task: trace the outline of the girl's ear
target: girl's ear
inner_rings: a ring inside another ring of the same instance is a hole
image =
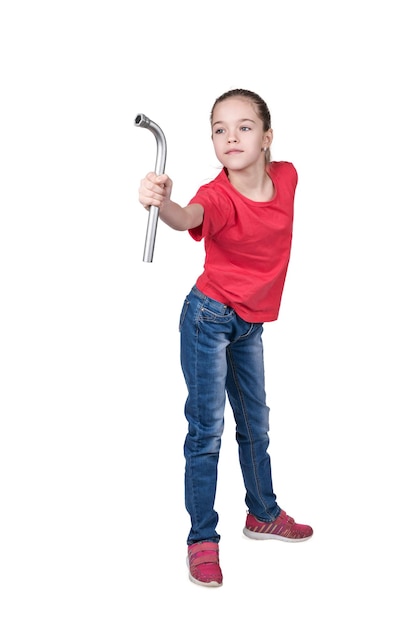
[[[264,149],[266,149],[270,148],[271,145],[273,140],[273,131],[274,130],[270,129],[264,133],[263,143],[262,145]]]

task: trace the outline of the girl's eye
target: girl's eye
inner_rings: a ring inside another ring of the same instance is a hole
[[[220,134],[224,133],[224,129],[220,128],[215,130],[215,134]]]
[[[251,130],[250,127],[246,126],[242,126],[241,129],[242,131],[246,131]]]

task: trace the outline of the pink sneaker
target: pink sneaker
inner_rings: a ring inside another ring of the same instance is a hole
[[[262,540],[269,539],[276,539],[291,542],[295,542],[304,541],[310,538],[313,534],[313,530],[310,526],[295,523],[294,519],[287,515],[282,509],[277,518],[271,522],[266,522],[258,520],[254,515],[248,513],[245,527],[243,530],[244,535],[252,539],[258,539]]]
[[[191,581],[197,584],[205,586],[221,586],[223,578],[219,562],[219,547],[218,543],[208,541],[195,543],[188,546],[188,556],[187,561],[189,568],[189,577]]]

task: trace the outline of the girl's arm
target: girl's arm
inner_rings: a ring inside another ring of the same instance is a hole
[[[182,207],[170,199],[173,184],[171,179],[165,174],[157,175],[152,171],[140,182],[139,193],[139,202],[147,209],[151,206],[159,207],[159,216],[167,225],[176,230],[182,231],[194,228],[202,224],[204,211],[202,205],[194,204]]]

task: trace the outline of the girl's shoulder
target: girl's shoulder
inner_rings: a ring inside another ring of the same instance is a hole
[[[268,166],[268,172],[272,179],[284,179],[297,185],[298,178],[298,174],[296,169],[293,163],[288,161],[272,161]]]
[[[281,171],[283,172],[288,171],[294,171],[295,167],[293,163],[288,161],[273,161],[267,166],[275,171]]]

